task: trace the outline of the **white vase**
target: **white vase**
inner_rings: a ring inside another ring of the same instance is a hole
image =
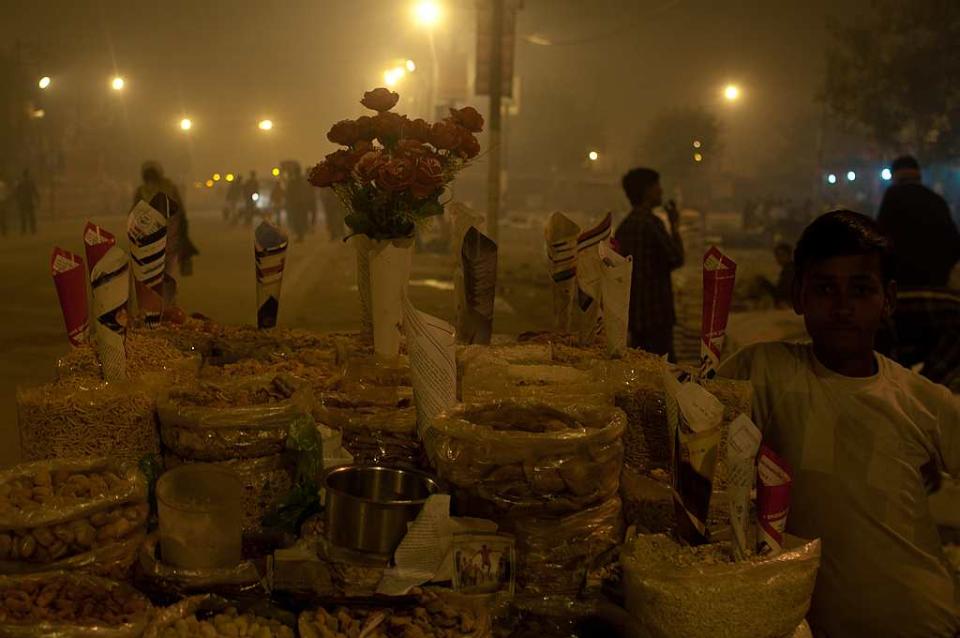
[[[352,239],[357,253],[357,282],[361,300],[362,322],[363,329],[373,335],[375,354],[382,359],[393,360],[399,355],[402,334],[403,300],[410,272],[414,242],[414,237],[385,240],[372,239],[365,235],[357,235]]]

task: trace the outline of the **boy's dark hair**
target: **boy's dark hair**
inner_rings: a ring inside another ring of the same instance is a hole
[[[881,258],[882,277],[885,284],[893,279],[896,265],[892,242],[882,231],[874,220],[862,214],[847,210],[837,210],[823,214],[812,222],[803,232],[794,252],[794,258],[797,281],[801,280],[806,268],[811,262],[840,256],[869,255],[876,254]]]
[[[152,166],[147,166],[142,169],[141,175],[144,182],[154,182],[159,181],[161,176],[159,171],[156,167]]]
[[[897,157],[891,164],[891,171],[895,172],[899,170],[907,169],[914,170],[920,170],[920,166],[918,161],[915,157],[908,155]]]
[[[660,178],[659,173],[652,169],[646,168],[634,168],[625,174],[622,179],[622,187],[628,199],[633,206],[643,202],[647,189],[657,183]]]

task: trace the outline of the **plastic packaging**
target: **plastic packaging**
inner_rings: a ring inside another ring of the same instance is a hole
[[[518,574],[519,585],[524,594],[536,594],[545,595],[564,594],[575,595],[580,591],[589,570],[594,567],[597,559],[622,542],[624,532],[621,501],[618,497],[614,497],[595,507],[562,517],[535,517],[516,520],[513,529],[517,541],[519,565]]]
[[[157,611],[143,634],[143,638],[192,638],[201,636],[211,638],[246,636],[253,638],[293,638],[295,632],[288,624],[272,617],[281,613],[274,613],[269,617],[263,615],[259,609],[255,612],[251,610],[242,613],[230,605],[228,601],[218,596],[210,595],[199,595],[186,598],[169,607]],[[287,622],[293,623],[296,619],[291,615],[285,613]],[[272,609],[267,612],[277,612]]]
[[[138,548],[138,561],[142,572],[155,586],[164,591],[184,595],[182,594],[214,591],[231,595],[249,592],[261,592],[260,575],[255,565],[249,561],[242,561],[235,567],[224,569],[190,569],[178,568],[163,562],[159,555],[159,538],[155,533],[143,539]]]
[[[790,636],[802,622],[809,608],[820,560],[820,542],[795,539],[778,557],[770,559],[757,558],[734,563],[728,546],[708,545],[695,548],[683,547],[664,535],[638,536],[626,543],[621,554],[627,610],[642,626],[645,636],[656,637],[713,638],[720,635],[730,638],[745,638]]]
[[[144,596],[127,585],[94,576],[66,573],[49,573],[23,576],[0,576],[0,635],[9,638],[138,638],[144,633],[151,607]]]
[[[610,498],[617,492],[623,456],[622,436],[626,419],[619,409],[601,405],[575,404],[558,407],[531,400],[506,400],[488,403],[461,405],[438,417],[423,436],[428,456],[441,478],[500,513],[571,513]],[[481,516],[491,514],[481,508],[466,513]]]
[[[136,384],[95,382],[88,385],[77,382],[58,382],[31,388],[19,388],[17,394],[18,423],[20,434],[21,458],[26,461],[87,456],[104,456],[121,462],[136,463],[146,455],[159,453],[160,441],[155,412],[157,386],[144,380]]]
[[[172,389],[161,394],[157,404],[163,442],[169,450],[180,457],[198,461],[220,461],[241,458],[254,458],[280,453],[284,448],[290,422],[309,415],[314,405],[314,397],[311,390],[292,377],[281,375],[276,377],[256,377],[222,384],[205,383]]]
[[[173,346],[167,339],[137,330],[130,330],[127,335],[126,341],[127,373],[132,381],[136,381],[146,376],[158,377],[156,381],[168,383],[185,383],[197,377],[201,362],[200,354],[192,352],[185,352]],[[102,368],[93,345],[85,345],[73,349],[57,362],[57,380],[91,384],[96,383],[103,379]]]

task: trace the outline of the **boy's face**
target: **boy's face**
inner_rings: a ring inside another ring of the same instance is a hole
[[[794,306],[797,313],[803,316],[807,330],[816,346],[837,357],[862,356],[872,352],[876,335],[882,323],[892,313],[895,301],[895,283],[884,285],[880,255],[851,255],[812,261],[806,265],[800,286],[795,288]]]

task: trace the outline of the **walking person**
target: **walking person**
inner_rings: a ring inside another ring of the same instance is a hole
[[[242,184],[242,190],[244,202],[242,208],[243,212],[244,224],[248,226],[252,224],[258,205],[260,185],[256,172],[251,170],[248,179]]]
[[[678,230],[679,212],[672,201],[665,207],[671,227],[669,231],[652,210],[662,204],[662,189],[658,172],[648,168],[635,168],[622,177],[622,187],[633,209],[616,230],[615,236],[620,254],[632,257],[632,282],[630,294],[629,325],[630,345],[658,355],[666,355],[674,362],[673,332],[676,319],[671,278],[671,272],[684,264],[684,246]]]
[[[39,200],[39,193],[36,186],[31,177],[28,169],[24,169],[21,179],[17,185],[15,195],[20,215],[21,225],[21,234],[26,234],[28,229],[31,234],[36,234],[36,206]]]
[[[286,207],[289,225],[297,242],[302,242],[307,231],[309,217],[316,214],[317,205],[315,189],[309,184],[303,174],[299,164],[291,164],[288,170],[288,179],[286,187]]]

